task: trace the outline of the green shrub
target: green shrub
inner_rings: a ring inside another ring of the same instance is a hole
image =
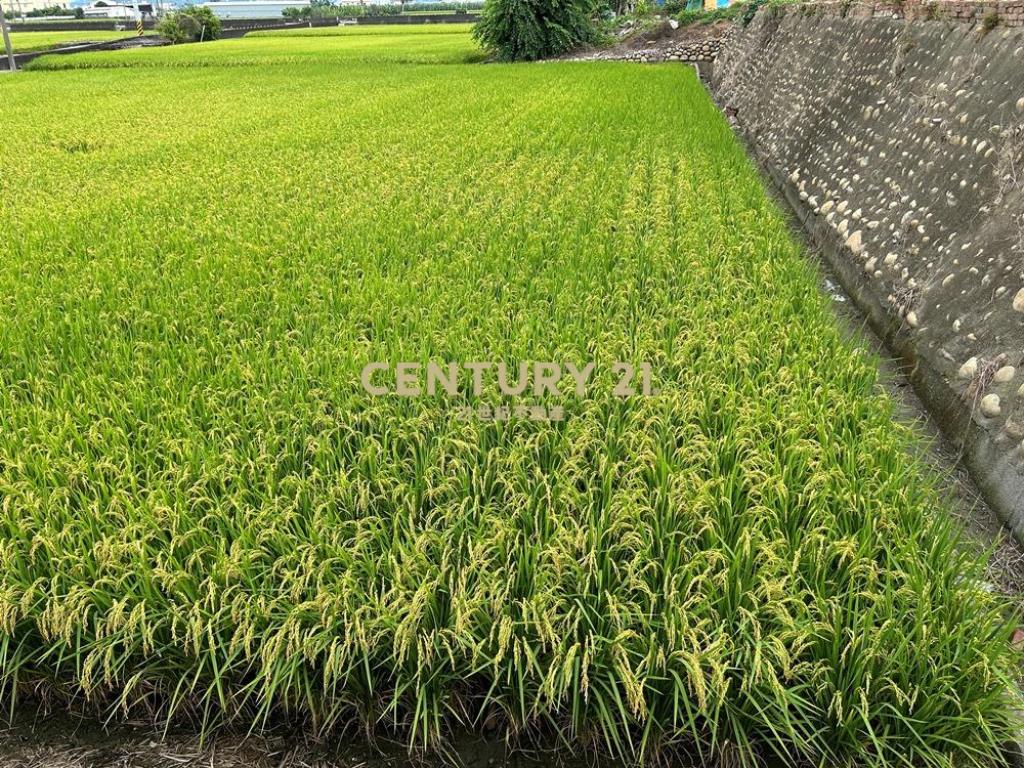
[[[754,0],[746,4],[740,16],[740,23],[745,27],[749,25],[755,16],[757,11],[765,2],[765,0]]]
[[[327,0],[315,0],[311,5],[301,8],[287,8],[282,11],[283,18],[295,20],[353,18],[367,16],[383,16],[400,15],[401,7],[397,5],[337,5]]]
[[[197,42],[218,39],[221,33],[221,23],[209,7],[189,5],[176,12],[171,13],[161,19],[156,28],[159,34],[175,43]]]
[[[349,5],[338,5],[326,0],[315,0],[310,6],[299,8],[287,8],[282,11],[283,18],[294,20],[332,18],[355,18],[367,16],[393,16],[405,13],[426,12],[436,12],[465,13],[471,10],[480,10],[484,4],[483,0],[469,0],[465,2],[410,2],[403,5],[389,4]]]
[[[285,18],[294,19],[327,18],[337,16],[337,7],[332,3],[327,0],[315,0],[308,6],[300,8],[287,8],[283,10],[282,14]]]
[[[487,0],[482,11],[480,20],[474,28],[474,37],[486,51],[505,61],[532,60],[559,55],[585,44],[595,42],[599,36],[592,17],[598,9],[595,0]]]
[[[664,13],[670,16],[674,16],[683,12],[686,8],[686,4],[684,0],[667,0],[663,5],[662,9]]]
[[[68,9],[60,5],[52,5],[28,11],[22,15],[27,18],[43,18],[51,16],[64,16],[68,14]]]
[[[702,20],[705,15],[705,12],[701,10],[692,10],[688,9],[676,14],[676,18],[683,26],[696,23]]]

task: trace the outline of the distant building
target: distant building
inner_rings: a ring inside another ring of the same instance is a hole
[[[109,19],[134,20],[139,17],[139,13],[135,6],[117,3],[112,0],[97,0],[82,9],[86,19]]]
[[[220,19],[281,19],[284,10],[288,8],[304,8],[310,6],[310,0],[215,0],[201,4],[209,8]]]
[[[42,10],[56,6],[63,8],[69,8],[68,0],[0,0],[0,7],[6,12],[12,13],[18,16],[22,16],[34,11]]]

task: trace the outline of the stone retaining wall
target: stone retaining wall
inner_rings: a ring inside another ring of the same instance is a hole
[[[885,18],[892,19],[905,19],[909,21],[944,21],[954,23],[986,23],[1012,27],[1024,26],[1024,2],[1017,0],[994,0],[990,2],[965,2],[958,0],[937,0],[928,2],[920,0],[906,0],[902,2],[891,0],[882,0],[878,2],[815,2],[800,6],[803,13],[855,19]]]
[[[993,24],[992,9],[1018,25],[1020,3],[907,3],[866,5],[832,3],[760,10],[749,27],[734,29],[714,66],[711,90],[775,181],[876,329],[907,362],[910,378],[949,436],[961,444],[965,459],[985,496],[1024,541],[1024,95],[1024,29]]]
[[[721,40],[716,38],[671,43],[662,46],[624,51],[620,50],[600,51],[572,58],[577,61],[588,60],[618,60],[651,63],[670,61],[695,62],[711,62],[718,56],[721,46]]]

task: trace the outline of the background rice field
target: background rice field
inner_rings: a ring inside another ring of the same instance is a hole
[[[389,36],[407,37],[413,35],[459,35],[465,40],[467,33],[472,32],[473,24],[465,23],[439,23],[414,25],[406,24],[380,25],[369,25],[359,24],[312,27],[307,26],[276,30],[259,30],[247,33],[246,37],[252,38],[279,37],[337,37],[370,36],[377,38],[377,51],[383,53]],[[448,12],[420,11],[411,13],[425,15]]]
[[[11,31],[10,35],[14,52],[19,53],[47,50],[58,47],[87,42],[101,42],[128,38],[133,36],[132,31],[80,30],[82,31],[50,31],[28,32]]]
[[[0,623],[0,688],[16,707],[33,695],[215,726],[228,721],[259,727],[286,717],[319,734],[357,725],[400,734],[414,745],[439,746],[454,726],[589,747],[633,761],[666,753],[749,761],[772,754],[824,764],[989,764],[1013,730],[1011,616],[977,580],[983,557],[954,541],[937,487],[906,448],[915,437],[895,422],[872,357],[840,334],[810,268],[731,133],[688,68],[621,64],[465,65],[478,54],[468,35],[389,34],[377,36],[275,37],[38,60],[35,71],[0,80],[8,120],[0,153]],[[358,382],[367,361],[596,361],[598,372],[588,395],[543,398],[566,409],[562,422],[459,420],[457,407],[500,397],[370,397]],[[657,396],[613,397],[612,362],[651,362]]]
[[[127,67],[135,69],[146,67],[180,67],[225,66],[246,67],[276,65],[361,63],[390,64],[460,63],[482,61],[483,55],[473,40],[467,25],[439,25],[403,26],[308,28],[251,33],[244,38],[219,40],[199,46],[168,46],[155,49],[137,49],[95,52],[85,55],[52,56],[36,60],[27,66],[36,70]]]

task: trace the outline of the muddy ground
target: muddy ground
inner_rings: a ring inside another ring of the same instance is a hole
[[[501,742],[484,740],[467,734],[455,738],[449,754],[429,756],[411,753],[401,744],[380,739],[370,747],[361,733],[318,743],[304,740],[300,734],[283,729],[259,736],[236,733],[221,733],[203,742],[193,733],[177,730],[166,734],[149,722],[125,722],[106,728],[92,718],[73,716],[63,712],[48,713],[24,707],[12,724],[0,727],[0,767],[5,768],[439,768],[459,765],[467,768],[547,768],[558,765],[567,768],[602,768],[592,761],[566,759],[554,753],[518,751],[513,755]]]

